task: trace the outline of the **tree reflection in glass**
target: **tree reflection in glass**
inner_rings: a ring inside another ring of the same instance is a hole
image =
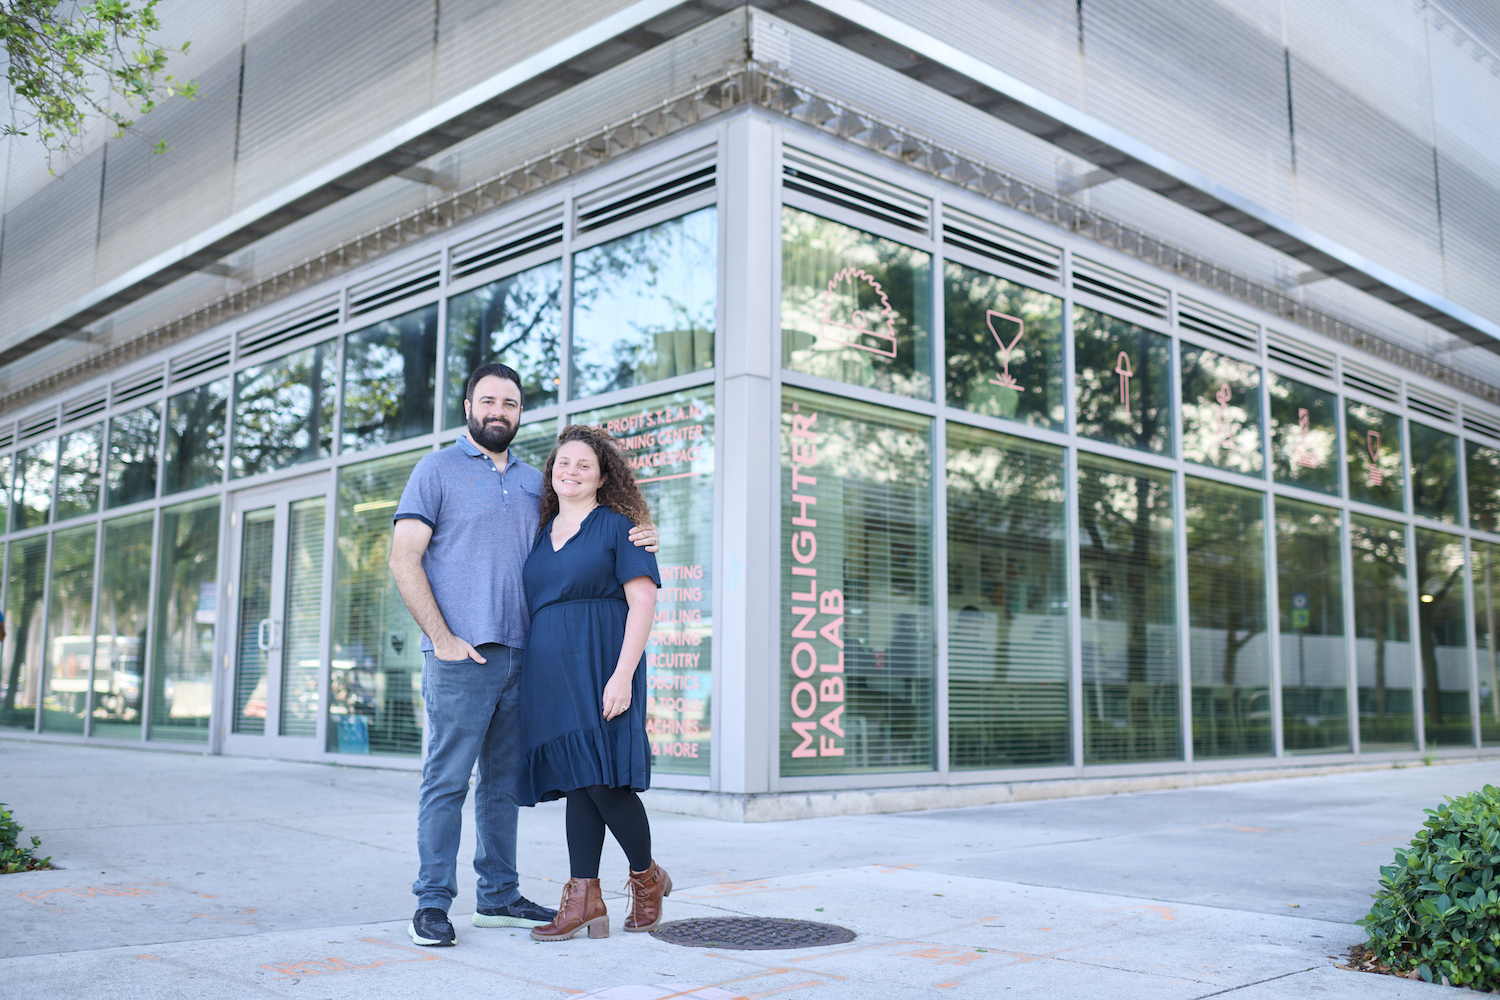
[[[1362,750],[1415,749],[1413,652],[1411,640],[1405,533],[1402,524],[1356,514],[1351,518],[1350,543],[1353,566],[1356,674],[1358,683],[1359,735]]]
[[[1278,497],[1275,504],[1276,548],[1282,681],[1283,744],[1287,753],[1332,752],[1350,749],[1347,652],[1342,577],[1341,514],[1335,509]]]
[[[1336,415],[1338,397],[1334,394],[1275,373],[1267,373],[1267,384],[1270,401],[1272,470],[1275,481],[1335,495],[1339,493],[1339,481]]]
[[[1374,406],[1346,400],[1346,452],[1350,499],[1396,510],[1404,510],[1401,419]]]
[[[1061,318],[1061,299],[950,261],[945,267],[945,301],[944,316],[948,404],[978,413],[1010,419],[1029,425],[1062,431],[1064,418]]]
[[[63,435],[60,442],[56,506],[53,520],[58,521],[97,511],[99,502],[104,425],[100,424]]]
[[[1187,476],[1185,498],[1193,735],[1195,759],[1272,754],[1270,664],[1265,591],[1263,493]]]
[[[1171,340],[1164,335],[1090,309],[1074,306],[1073,313],[1078,434],[1132,449],[1164,454],[1172,453],[1171,370]]]
[[[1202,348],[1184,344],[1181,351],[1183,430],[1183,457],[1189,461],[1258,476],[1263,470],[1260,389],[1260,371],[1257,366]]]
[[[1057,447],[951,423],[947,430],[948,682],[950,762],[957,769],[1071,763],[1069,711],[1069,636],[1064,451]]]
[[[1413,507],[1416,514],[1451,524],[1458,524],[1460,487],[1458,474],[1459,444],[1457,436],[1416,422],[1409,422],[1413,471]]]
[[[1080,455],[1078,482],[1080,537],[1083,702],[1085,763],[1099,763],[1181,759],[1180,694],[1171,473],[1094,456]]]
[[[341,441],[343,450],[357,450],[406,439],[433,431],[438,304],[434,303],[347,335],[345,347],[344,392]]]
[[[1500,544],[1476,541],[1472,543],[1473,563],[1473,586],[1475,597],[1475,633],[1478,656],[1480,729],[1482,746],[1488,747],[1500,745],[1500,650],[1497,646],[1497,629],[1500,623]]]
[[[449,299],[446,338],[444,428],[465,426],[463,403],[469,375],[482,364],[497,362],[509,365],[521,375],[524,406],[531,410],[557,402],[560,384],[561,262],[552,261],[504,278]]]
[[[713,368],[717,296],[717,210],[711,206],[574,254],[573,260],[572,397],[577,398]]]
[[[91,663],[93,658],[93,594],[96,529],[92,523],[54,533],[51,563],[47,633],[44,654],[48,675],[41,716],[43,731],[81,734],[84,729]]]
[[[171,397],[168,403],[167,442],[163,494],[169,494],[218,483],[223,477],[229,379],[222,379]]]
[[[139,408],[111,418],[109,425],[109,444],[105,475],[106,507],[116,507],[155,498],[157,483],[161,410],[159,403]]]
[[[1458,536],[1417,527],[1415,577],[1418,584],[1417,620],[1424,709],[1424,742],[1426,747],[1473,747],[1471,704],[1471,672],[1466,615],[1466,571],[1462,540]]]
[[[163,509],[151,678],[150,739],[206,743],[212,703],[214,638],[218,607],[217,588],[220,506],[218,496]]]
[[[267,472],[331,456],[336,399],[336,341],[330,340],[242,370],[235,377],[235,397],[232,472],[237,478]]]
[[[140,738],[151,562],[155,512],[149,510],[105,522],[94,687],[92,735],[110,738]]]
[[[12,495],[11,530],[15,531],[48,523],[52,508],[52,495],[58,439],[50,439],[17,452],[15,479]]]
[[[788,207],[782,207],[782,364],[793,371],[920,399],[932,399],[930,328],[930,254]]]
[[[1491,532],[1500,531],[1500,449],[1483,445],[1473,440],[1465,440],[1465,454],[1469,521],[1470,527]]]
[[[45,593],[48,538],[46,532],[10,543],[8,550],[6,600],[5,676],[0,691],[0,726],[34,730],[41,683],[43,663],[42,650],[44,637],[43,598]]]

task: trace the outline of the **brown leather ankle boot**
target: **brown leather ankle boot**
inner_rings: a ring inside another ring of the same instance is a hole
[[[630,872],[627,888],[631,896],[630,910],[625,922],[625,930],[631,932],[646,932],[656,929],[662,922],[662,899],[671,893],[672,884],[670,876],[654,860],[645,872]]]
[[[538,941],[558,941],[570,939],[587,927],[589,938],[604,938],[609,936],[609,920],[601,892],[599,878],[586,879],[570,878],[563,888],[562,896],[556,917],[547,925],[530,930],[531,938]]]

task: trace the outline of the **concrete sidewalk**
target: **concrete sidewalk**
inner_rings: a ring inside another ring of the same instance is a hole
[[[797,951],[755,952],[688,949],[622,931],[625,860],[611,840],[603,867],[615,934],[541,946],[519,931],[472,928],[471,816],[466,816],[454,949],[414,949],[404,930],[414,905],[416,773],[406,772],[0,740],[0,796],[61,870],[0,876],[0,998],[302,998],[433,997],[535,998],[585,994],[628,1000],[679,997],[907,998],[916,996],[1049,997],[1413,998],[1452,995],[1444,987],[1335,969],[1335,958],[1357,941],[1378,867],[1419,828],[1422,809],[1500,778],[1496,762],[1416,767],[1149,793],[880,816],[840,817],[745,825],[653,812],[656,855],[674,876],[666,916],[763,915],[830,921],[858,932],[849,945]],[[567,871],[561,802],[522,811],[520,861],[525,895],[554,906]]]

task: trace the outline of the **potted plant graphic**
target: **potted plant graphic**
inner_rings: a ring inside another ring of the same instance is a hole
[[[892,359],[896,357],[897,339],[895,329],[896,313],[880,283],[862,268],[846,267],[839,270],[829,281],[823,297],[820,337],[824,340]],[[862,301],[870,304],[862,308]]]

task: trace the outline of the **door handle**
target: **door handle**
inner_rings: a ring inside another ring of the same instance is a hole
[[[260,651],[267,654],[273,647],[274,641],[274,624],[270,618],[260,620],[257,631],[257,644]]]

